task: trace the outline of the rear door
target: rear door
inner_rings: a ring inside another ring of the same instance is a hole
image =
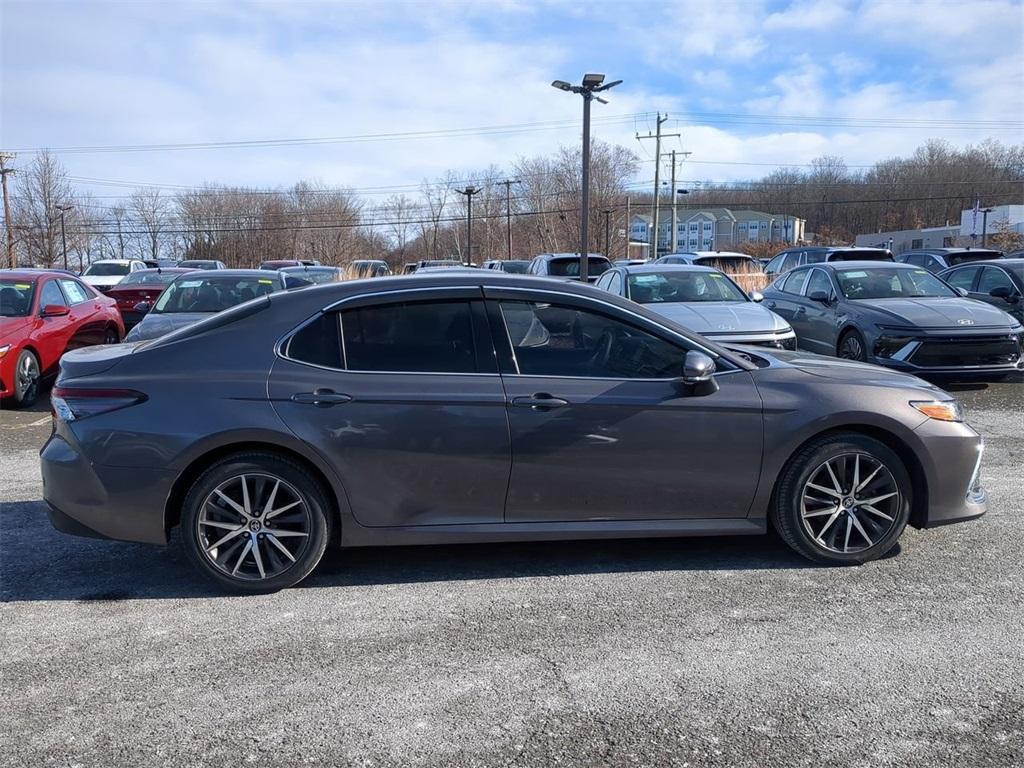
[[[509,523],[705,518],[746,518],[759,477],[762,446],[762,404],[748,372],[737,369],[718,373],[719,392],[702,396],[686,396],[671,381],[680,374],[687,350],[698,346],[639,322],[633,323],[629,314],[579,297],[513,289],[487,288],[488,308],[502,366],[512,444],[512,466],[505,517]]]
[[[392,291],[349,301],[311,321],[284,345],[270,375],[269,390],[276,409],[289,428],[335,466],[356,519],[364,526],[383,527],[502,522],[511,458],[504,389],[498,373],[479,287],[465,288]]]

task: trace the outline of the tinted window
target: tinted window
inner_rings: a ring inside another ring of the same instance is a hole
[[[926,270],[917,268],[897,269],[873,268],[837,270],[836,274],[840,289],[847,298],[854,299],[870,299],[936,297],[947,297],[955,295],[942,281]]]
[[[808,264],[817,263],[823,263],[826,259],[826,254],[823,252],[812,252],[807,253],[805,258],[804,263]]]
[[[803,287],[808,275],[807,269],[798,271],[792,273],[785,281],[782,288],[785,292],[799,294],[802,292]]]
[[[87,276],[120,276],[127,275],[130,270],[130,265],[126,263],[111,263],[97,263],[89,266],[82,275]]]
[[[341,315],[346,368],[359,371],[428,372],[473,373],[478,371],[476,359],[471,309],[469,301],[439,301],[380,305],[347,310]]]
[[[32,299],[35,288],[35,280],[0,280],[0,316],[9,317],[27,316],[32,306]]]
[[[980,267],[967,267],[955,270],[946,277],[946,281],[955,288],[961,288],[965,290],[971,291],[973,286],[975,277]]]
[[[810,296],[814,292],[819,291],[829,295],[833,293],[831,281],[826,273],[820,269],[815,269],[812,272],[807,284],[806,295]]]
[[[40,297],[40,308],[50,305],[57,305],[66,306],[67,302],[55,279],[44,282]]]
[[[525,274],[530,263],[526,261],[506,261],[504,262],[498,262],[494,268],[512,274]]]
[[[540,376],[568,376],[602,378],[674,378],[682,375],[682,365],[686,350],[630,325],[605,315],[577,308],[544,303],[503,301],[500,305],[520,374]]]
[[[553,276],[570,277],[578,277],[580,273],[579,270],[580,262],[579,258],[567,258],[563,259],[551,260],[548,265],[548,273]],[[602,274],[610,268],[610,263],[607,259],[599,257],[590,257],[588,260],[588,272],[590,277]]]
[[[1008,275],[998,268],[992,267],[984,267],[978,289],[979,293],[989,293],[994,289],[1000,287],[1007,287],[1012,293],[1014,290],[1014,286]]]
[[[322,315],[294,335],[288,345],[287,356],[298,361],[333,368],[342,368],[341,340],[337,313],[330,313]]]
[[[86,301],[90,298],[82,287],[76,281],[68,279],[60,279],[60,283],[67,298],[71,304],[77,304]]]

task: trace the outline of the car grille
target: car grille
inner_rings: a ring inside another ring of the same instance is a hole
[[[922,343],[908,359],[915,365],[927,368],[998,366],[1015,364],[1020,360],[1021,352],[1019,343],[1014,336],[1006,335],[997,336],[930,338]]]

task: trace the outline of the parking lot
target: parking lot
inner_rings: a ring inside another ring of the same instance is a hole
[[[833,569],[811,566],[773,537],[408,548],[334,552],[302,587],[263,597],[223,597],[189,567],[177,545],[164,549],[62,536],[50,527],[42,504],[37,452],[49,432],[48,405],[0,414],[0,556],[3,701],[0,705],[0,751],[9,765],[366,765],[535,766],[539,764],[697,766],[1007,766],[1024,764],[1024,588],[1022,498],[1024,382],[953,386],[988,445],[982,475],[990,495],[988,516],[977,522],[922,532],[907,529],[900,554],[860,568]]]

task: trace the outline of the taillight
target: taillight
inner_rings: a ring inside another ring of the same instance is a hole
[[[67,421],[74,421],[136,405],[145,401],[147,396],[137,391],[125,389],[101,389],[71,388],[55,386],[51,392],[51,404],[54,417]]]

